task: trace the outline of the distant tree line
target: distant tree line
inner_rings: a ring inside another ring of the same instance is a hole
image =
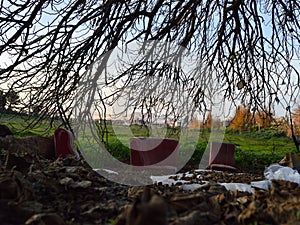
[[[235,113],[230,125],[232,129],[237,130],[241,133],[242,133],[242,131],[252,127],[255,126],[259,130],[262,128],[268,128],[271,124],[272,121],[275,121],[274,115],[270,110],[266,109],[261,110],[257,110],[254,112],[251,111],[249,107],[242,106],[238,106]]]
[[[265,129],[275,129],[277,133],[281,133],[285,135],[290,138],[293,138],[293,134],[297,140],[300,140],[300,105],[295,108],[291,111],[291,115],[287,115],[280,117],[276,117],[274,112],[270,110],[266,109],[255,110],[251,110],[250,107],[240,105],[236,108],[235,112],[231,118],[225,121],[222,121],[218,118],[216,118],[210,113],[207,114],[202,122],[195,118],[191,120],[190,127],[194,128],[198,128],[200,127],[206,129],[219,128],[217,127],[225,126],[231,128],[235,132],[242,133],[246,131],[259,131]]]
[[[259,110],[254,113],[247,107],[239,106],[236,110],[235,115],[232,120],[230,125],[233,130],[238,130],[241,134],[245,130],[249,130],[249,128],[257,128],[257,130],[269,128],[273,128],[277,130],[277,132],[285,133],[287,137],[295,139],[294,141],[299,144],[300,136],[300,104],[297,107],[290,111],[290,114],[280,118],[276,118],[274,114],[267,110]]]
[[[40,103],[33,104],[29,104],[27,108],[24,107],[20,95],[21,93],[11,89],[10,90],[6,90],[0,89],[0,114],[9,114],[28,115],[40,118],[42,120],[43,118],[47,118],[50,116],[47,110],[47,107],[43,107]],[[52,115],[53,119],[58,119],[58,116],[53,116]]]
[[[13,90],[11,90],[5,91],[0,89],[0,109],[1,113],[6,112],[11,112],[17,109],[19,104],[20,104],[20,98],[19,93]]]

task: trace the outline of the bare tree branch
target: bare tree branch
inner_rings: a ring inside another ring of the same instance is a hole
[[[292,100],[298,96],[300,79],[298,68],[299,44],[300,25],[298,21],[300,9],[300,2],[296,0],[286,1],[282,0],[274,1],[267,0],[261,1],[228,0],[208,1],[196,0],[146,1],[135,0],[123,1],[92,1],[76,0],[72,1],[56,0],[20,0],[16,1],[2,0],[0,7],[0,56],[1,62],[0,81],[8,87],[24,94],[23,110],[28,110],[32,104],[37,104],[46,109],[48,116],[61,116],[66,123],[69,118],[71,107],[78,84],[87,68],[101,56],[118,46],[127,44],[134,41],[157,40],[177,43],[195,54],[199,60],[208,65],[207,71],[215,76],[217,81],[223,88],[225,98],[231,101],[241,100],[250,105],[263,108],[267,105],[280,101],[285,102],[284,97],[289,96]],[[207,107],[208,99],[205,87],[199,78],[189,81],[192,88],[190,93],[194,95],[194,104],[203,109]],[[167,76],[168,72],[172,72],[173,78],[183,85],[184,76],[166,66],[162,67],[153,67],[155,76]],[[130,86],[137,75],[133,69],[143,70],[143,76],[150,76],[150,71],[145,71],[145,64],[141,67],[133,67],[127,71],[130,75],[125,85]],[[240,81],[245,85],[239,90],[236,86]],[[124,74],[114,78],[120,80]],[[28,96],[34,95],[34,100]]]

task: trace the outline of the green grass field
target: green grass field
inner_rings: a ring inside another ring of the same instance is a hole
[[[279,133],[275,130],[269,129],[251,132],[247,131],[240,134],[232,131],[231,129],[227,129],[224,137],[223,142],[233,143],[236,147],[235,158],[236,166],[245,172],[256,173],[261,173],[269,164],[278,162],[288,152],[295,152],[296,149],[292,140]],[[149,136],[149,132],[146,128],[135,125],[130,127],[121,125],[108,125],[107,134],[108,134],[105,145],[106,147],[114,157],[121,161],[128,162],[129,160],[129,138],[133,136],[140,137],[145,137]],[[46,136],[52,136],[56,127],[60,125],[59,121],[54,122],[50,128],[49,121],[44,120],[35,127],[24,129],[29,124],[33,121],[25,117],[13,117],[2,115],[0,118],[0,124],[5,124],[12,130],[16,137],[21,137],[37,135]],[[195,135],[200,138],[193,144],[187,139],[180,139],[182,143],[183,149],[190,150],[192,147],[195,151],[188,164],[198,165],[209,141],[210,131],[206,130],[192,130],[193,136],[195,142]],[[180,129],[173,129],[169,128],[164,130],[160,128],[153,133],[158,135],[179,140],[180,136]]]
[[[36,120],[34,118],[30,117],[14,115],[10,115],[2,114],[0,116],[0,124],[7,125],[9,128],[14,134],[14,136],[20,138],[20,137],[33,136],[39,135],[42,136],[52,136],[56,128],[60,125],[60,121],[54,121],[51,125],[50,120],[44,119],[40,122],[36,124]]]
[[[294,143],[291,139],[283,136],[278,135],[276,131],[267,129],[267,130],[258,131],[254,132],[245,132],[241,134],[231,133],[233,132],[227,132],[224,140],[225,142],[234,143],[236,147],[235,161],[240,168],[245,171],[255,172],[259,172],[263,170],[267,166],[273,163],[279,162],[283,158],[287,152],[295,152],[296,150]]]

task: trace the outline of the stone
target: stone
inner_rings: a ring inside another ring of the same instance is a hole
[[[4,137],[8,135],[13,135],[13,134],[10,130],[6,125],[0,125],[0,137]]]
[[[66,225],[66,224],[62,218],[58,214],[54,213],[39,213],[41,214],[36,214],[29,218],[25,223],[27,225],[37,225],[35,224],[42,225],[54,225],[52,224],[61,225]]]

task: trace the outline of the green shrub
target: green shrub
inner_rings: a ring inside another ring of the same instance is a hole
[[[128,161],[130,158],[130,151],[128,147],[124,145],[118,140],[113,140],[115,141],[110,141],[106,146],[111,155],[113,156],[117,159],[121,161]]]
[[[279,162],[282,157],[282,155],[278,154],[266,153],[256,154],[250,151],[246,151],[239,148],[236,148],[235,156],[235,160],[236,166],[244,172],[253,173],[262,173],[266,167],[273,163]]]

